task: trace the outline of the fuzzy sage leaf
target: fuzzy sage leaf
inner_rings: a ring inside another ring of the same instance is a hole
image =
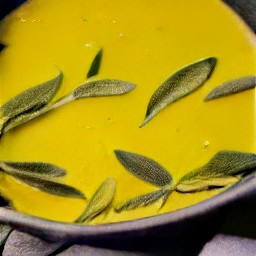
[[[80,223],[87,222],[91,220],[96,216],[105,210],[111,203],[114,197],[116,189],[116,183],[114,179],[110,177],[109,177],[102,183],[89,202],[86,208],[79,218],[75,219],[75,223]]]
[[[135,88],[135,85],[131,83],[125,81],[110,79],[102,79],[104,80],[99,80],[85,83],[85,84],[80,86],[75,89],[72,93],[74,100],[75,100],[88,97],[90,97],[111,96],[124,94],[129,92]]]
[[[170,174],[159,164],[153,160],[147,157],[137,154],[124,151],[120,150],[114,150],[115,154],[120,163],[130,172],[135,176],[141,179],[146,182],[150,183],[158,187],[163,187],[167,185],[171,185],[172,181],[172,178]]]
[[[142,127],[147,123],[169,104],[180,99],[189,94],[195,90],[202,85],[209,78],[213,71],[217,62],[217,58],[211,57],[197,62],[185,67],[177,72],[171,76],[155,91],[150,100],[148,105],[145,119],[140,127]]]
[[[98,74],[99,70],[101,65],[102,57],[103,50],[101,48],[96,55],[94,59],[91,64],[90,68],[87,74],[87,78],[93,77],[94,76]]]
[[[226,150],[218,152],[214,155],[212,159],[205,165],[199,168],[192,171],[186,175],[182,177],[176,186],[177,190],[184,191],[184,187],[188,187],[192,184],[195,188],[199,186],[203,188],[217,186],[223,186],[227,183],[231,183],[236,181],[239,179],[236,177],[232,179],[231,176],[244,175],[251,172],[256,169],[256,154],[252,153],[247,153],[236,151],[231,151]]]
[[[208,177],[202,177],[189,180],[185,180],[176,185],[176,191],[184,193],[188,193],[202,191],[207,190],[213,188],[219,188],[228,186],[232,185],[240,180],[238,177],[230,176],[224,176],[220,177],[212,177],[206,178]]]
[[[13,177],[28,185],[36,188],[47,193],[59,196],[74,198],[79,198],[84,199],[85,197],[83,193],[75,188],[55,181],[45,176],[34,175],[30,174],[28,175],[27,173],[15,172],[13,169],[10,173],[8,170],[5,170],[5,173],[12,176]]]
[[[218,87],[212,90],[205,99],[205,101],[207,101],[218,98],[233,94],[241,92],[246,90],[255,88],[256,86],[256,76],[247,76],[241,78],[229,81],[224,83]]]
[[[19,173],[23,173],[29,175],[35,175],[35,174],[39,175],[43,175],[55,177],[62,176],[66,175],[66,171],[63,169],[55,165],[47,163],[41,162],[0,162],[0,170],[5,171],[7,171],[10,175],[10,173],[14,172],[14,174]]]
[[[8,121],[16,118],[20,115],[27,113],[32,113],[42,108],[49,103],[59,89],[62,79],[62,73],[60,72],[57,77],[53,79],[31,88],[19,94],[11,99],[0,107],[0,130],[2,130],[5,125]]]
[[[162,199],[162,203],[161,208],[169,196],[171,191],[171,189],[169,188],[165,188],[163,189],[162,189],[149,193],[133,198],[127,201],[116,206],[115,209],[118,213],[119,212],[126,210],[130,210],[135,209],[140,207],[144,207],[154,203],[159,200]]]

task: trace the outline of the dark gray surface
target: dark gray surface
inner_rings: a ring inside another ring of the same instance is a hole
[[[256,0],[224,0],[224,2],[225,2],[235,10],[247,23],[253,30],[255,33],[256,31]]]

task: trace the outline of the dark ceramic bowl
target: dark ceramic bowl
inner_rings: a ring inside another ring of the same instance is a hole
[[[216,222],[210,220],[218,218],[225,210],[232,205],[251,196],[256,196],[256,173],[247,177],[243,180],[222,193],[208,200],[186,208],[172,212],[152,217],[112,224],[99,225],[95,226],[78,225],[52,221],[27,215],[22,213],[4,208],[0,208],[0,222],[7,223],[16,229],[30,233],[52,241],[66,240],[71,241],[86,242],[108,244],[114,241],[121,244],[125,241],[130,240],[134,241],[134,238],[151,237],[159,237],[168,234],[169,237],[186,234],[198,234],[202,228],[205,230],[206,226]],[[238,11],[242,11],[241,15],[245,18],[249,18],[248,22],[253,30],[255,30],[256,19],[254,14],[256,11],[256,3],[254,0],[250,1],[229,1],[225,1]],[[3,17],[25,0],[14,1],[8,0],[0,0],[0,17]]]

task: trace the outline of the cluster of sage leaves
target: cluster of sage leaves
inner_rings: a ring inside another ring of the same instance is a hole
[[[225,150],[218,152],[203,167],[190,171],[175,184],[169,171],[154,160],[142,155],[121,150],[114,150],[115,154],[120,163],[131,173],[142,180],[157,187],[155,191],[141,195],[114,206],[116,212],[143,207],[161,201],[160,209],[163,206],[173,191],[181,193],[190,193],[215,188],[220,188],[230,186],[256,169],[256,154],[252,153]],[[84,98],[121,95],[129,92],[136,88],[135,84],[125,81],[114,79],[90,79],[99,73],[103,51],[100,49],[93,60],[86,77],[88,80],[83,84],[77,87],[67,95],[55,100],[54,99],[61,85],[63,75],[61,71],[55,78],[22,92],[8,101],[0,107],[0,135],[35,118],[70,102]],[[163,109],[174,102],[180,100],[202,86],[211,76],[217,63],[217,58],[209,57],[186,66],[173,74],[156,89],[149,101],[145,118],[140,128],[147,124]],[[66,171],[59,167],[50,163],[34,162],[9,162],[1,161],[0,166],[0,171],[44,192],[60,196],[85,199],[85,195],[80,191],[59,181],[60,177],[66,175]],[[74,222],[79,223],[88,223],[111,206],[116,192],[116,182],[114,178],[110,177],[101,183],[101,184],[87,204],[85,210]],[[256,76],[251,75],[225,82],[210,92],[204,100],[207,101],[255,88],[256,84]],[[8,204],[10,208],[11,202],[7,198]]]

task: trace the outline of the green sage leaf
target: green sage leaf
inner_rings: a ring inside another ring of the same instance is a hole
[[[113,200],[115,194],[116,188],[116,183],[114,179],[110,177],[111,178],[108,178],[102,183],[89,202],[85,210],[81,215],[80,217],[75,220],[76,223],[80,223],[91,220],[96,216],[102,212],[110,205]]]
[[[117,80],[106,79],[104,80],[100,80],[88,82],[83,85],[80,86],[73,90],[72,94],[74,99],[75,100],[88,97],[92,97],[111,96],[124,94],[129,92],[135,88],[135,85],[131,83],[125,81]]]
[[[11,119],[4,125],[2,129],[2,133],[5,133],[10,130],[33,119],[51,110],[51,106],[49,105],[47,105],[39,109],[33,109],[33,111],[28,112],[21,114],[16,117]]]
[[[40,190],[54,195],[73,198],[79,198],[84,199],[85,195],[80,191],[75,188],[52,180],[52,179],[45,177],[36,175],[21,173],[17,172],[15,173],[14,171],[10,172],[5,170],[5,174],[6,173],[28,185],[36,188]]]
[[[197,62],[185,67],[177,72],[171,76],[155,91],[150,100],[148,105],[145,119],[140,127],[142,127],[147,123],[154,117],[163,109],[168,105],[173,102],[178,100],[192,92],[202,85],[209,78],[213,71],[217,62],[217,58],[211,57]]]
[[[219,188],[228,186],[232,185],[240,180],[239,178],[232,176],[222,176],[224,177],[220,177],[206,178],[208,177],[202,178],[197,178],[190,180],[185,180],[181,182],[176,186],[175,190],[179,192],[186,193],[202,191],[207,190],[213,188]]]
[[[224,83],[218,87],[212,90],[205,99],[205,101],[207,101],[218,98],[226,96],[232,94],[238,93],[246,90],[251,89],[256,87],[256,76],[248,76],[229,81]]]
[[[9,174],[13,172],[15,173],[13,174],[19,173],[23,173],[28,175],[32,174],[33,175],[37,174],[39,175],[43,175],[55,177],[62,176],[66,175],[66,171],[63,169],[55,165],[47,163],[41,162],[0,162],[0,168],[4,171],[6,170]]]
[[[169,196],[171,191],[171,189],[162,189],[149,193],[133,198],[129,200],[124,203],[117,205],[115,208],[116,211],[119,212],[126,210],[130,210],[135,209],[140,207],[144,207],[154,203],[159,200],[162,199],[162,205],[163,205]]]
[[[247,153],[236,151],[232,151],[224,150],[215,154],[211,160],[205,165],[199,168],[194,170],[183,177],[180,181],[196,179],[197,178],[205,177],[209,178],[214,177],[231,176],[240,174],[245,172],[249,172],[253,169],[256,169],[256,154],[252,153]]]
[[[92,62],[89,70],[87,74],[87,78],[93,77],[94,76],[98,74],[99,70],[101,65],[102,57],[103,50],[101,48],[99,51]]]
[[[0,126],[3,127],[6,122],[22,114],[28,113],[32,113],[44,107],[54,96],[58,90],[60,86],[62,78],[62,73],[60,72],[57,77],[53,79],[39,85],[31,88],[25,91],[14,97],[0,107]]]
[[[124,167],[135,176],[141,179],[146,182],[150,183],[158,187],[162,187],[167,185],[171,185],[172,181],[172,178],[170,174],[159,164],[153,160],[147,157],[137,154],[124,151],[120,150],[114,150],[115,154],[117,158]]]

